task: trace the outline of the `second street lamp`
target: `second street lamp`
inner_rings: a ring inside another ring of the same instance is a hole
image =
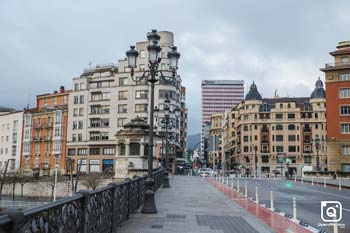
[[[150,101],[149,134],[148,167],[147,178],[145,184],[146,188],[143,209],[142,207],[141,213],[150,214],[157,213],[154,196],[154,179],[152,178],[153,170],[153,157],[154,135],[154,91],[155,83],[164,77],[163,72],[157,69],[162,59],[157,57],[160,52],[162,50],[158,44],[160,38],[156,30],[152,30],[147,36],[149,44],[147,47],[148,55],[148,67],[149,69],[143,72],[142,76],[138,77],[134,77],[134,69],[136,68],[137,62],[138,52],[136,51],[134,46],[130,46],[130,50],[125,53],[128,59],[128,66],[131,71],[131,77],[134,82],[138,82],[144,79],[150,84]],[[170,62],[170,68],[172,71],[172,75],[174,79],[176,76],[177,65],[180,54],[176,51],[176,47],[173,47],[171,52],[168,53],[168,58],[174,62]]]

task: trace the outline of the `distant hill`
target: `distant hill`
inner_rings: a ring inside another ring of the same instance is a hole
[[[201,136],[199,132],[198,134],[190,135],[188,135],[187,140],[187,149],[188,149],[192,150],[194,146],[200,142],[200,138]]]

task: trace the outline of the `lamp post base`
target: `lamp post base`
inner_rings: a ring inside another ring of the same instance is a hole
[[[170,188],[169,179],[168,174],[169,176],[169,172],[167,169],[164,173],[165,177],[164,175],[164,181],[163,188]]]
[[[153,214],[157,213],[157,211],[155,203],[155,194],[153,190],[154,184],[154,180],[151,178],[147,178],[145,182],[146,189],[144,199],[144,203],[141,213],[146,214]]]

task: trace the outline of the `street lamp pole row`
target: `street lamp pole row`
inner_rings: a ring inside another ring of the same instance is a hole
[[[164,77],[162,71],[158,70],[159,65],[162,59],[157,57],[161,50],[158,44],[160,38],[156,30],[152,30],[147,36],[149,44],[147,47],[149,57],[148,58],[148,70],[144,71],[141,77],[134,77],[134,70],[137,65],[137,61],[138,53],[135,49],[135,46],[130,46],[130,50],[126,51],[126,55],[128,59],[128,66],[131,70],[130,74],[133,81],[138,82],[144,79],[149,83],[151,88],[150,103],[150,112],[149,141],[148,168],[148,174],[147,178],[145,182],[146,189],[144,201],[144,205],[140,213],[151,214],[157,213],[157,211],[155,203],[153,187],[154,187],[154,181],[152,177],[153,169],[153,162],[154,130],[154,89],[155,83]],[[178,68],[178,60],[181,55],[177,52],[177,48],[172,46],[172,51],[168,53],[168,57],[170,61],[170,69],[172,70],[173,78],[176,78],[176,71]]]

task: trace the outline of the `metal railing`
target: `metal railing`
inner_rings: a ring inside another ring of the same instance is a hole
[[[20,201],[4,200],[0,200],[0,208],[11,208],[26,209],[35,207],[43,205],[49,203],[47,202],[42,202],[24,201]]]
[[[69,197],[41,206],[21,211],[9,211],[0,217],[0,232],[16,233],[25,232],[32,232],[39,233],[54,232],[81,233],[116,232],[123,222],[125,221],[141,207],[144,202],[145,185],[146,175],[132,180],[128,179],[119,183],[112,183],[105,187],[90,191],[81,191]],[[159,188],[164,180],[164,169],[153,172],[153,177],[155,181],[155,191]]]
[[[342,62],[332,63],[326,63],[325,65],[325,69],[330,68],[345,66],[350,66],[350,61],[346,62]]]

